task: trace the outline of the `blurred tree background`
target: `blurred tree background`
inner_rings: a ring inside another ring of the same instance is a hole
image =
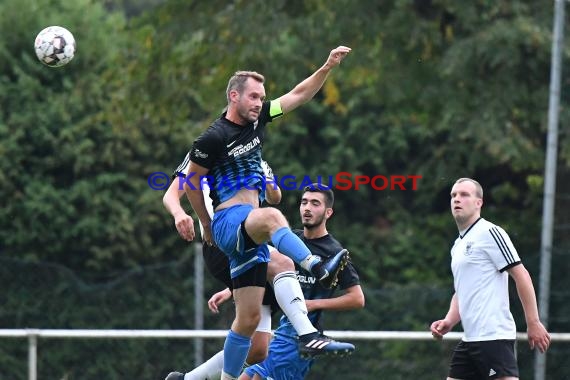
[[[332,74],[314,100],[271,125],[263,152],[277,175],[327,176],[340,172],[369,175],[421,175],[416,190],[376,191],[369,187],[336,192],[335,214],[328,228],[349,249],[362,277],[368,306],[360,311],[328,316],[325,324],[329,329],[426,331],[430,322],[444,315],[453,290],[448,251],[457,231],[449,212],[449,190],[456,177],[476,177],[486,190],[483,215],[507,229],[538,288],[540,237],[552,36],[553,3],[529,0],[456,2],[448,0],[221,1],[143,0],[3,0],[0,4],[0,280],[2,289],[1,328],[70,328],[193,329],[193,251],[179,236],[162,204],[163,192],[151,189],[146,181],[152,172],[172,173],[195,139],[224,108],[227,79],[235,70],[250,69],[265,73],[268,98],[284,94],[323,63],[331,49],[342,44],[354,50]],[[40,342],[39,379],[160,379],[172,369],[188,370],[194,365],[192,341],[146,340],[125,341],[51,340]],[[319,360],[308,378],[355,379],[444,379],[453,343],[365,341],[348,361]],[[563,73],[552,283],[549,327],[552,332],[570,332],[567,266],[570,258],[570,151],[568,121],[568,75]],[[63,25],[73,33],[78,45],[75,59],[62,69],[47,68],[37,61],[32,45],[36,34],[47,25]],[[0,379],[26,379],[26,345],[22,340],[0,339]],[[554,343],[548,358],[548,379],[570,379],[570,344]],[[285,191],[281,208],[294,226],[298,224],[298,191]],[[533,353],[524,342],[518,345],[521,379],[533,376]],[[206,329],[227,329],[234,311],[228,304],[220,317],[206,317]],[[512,305],[521,332],[525,327],[521,306],[513,288]],[[206,356],[220,350],[222,340],[206,341]],[[206,295],[220,288],[206,275]],[[563,48],[563,64],[569,60],[569,42]]]

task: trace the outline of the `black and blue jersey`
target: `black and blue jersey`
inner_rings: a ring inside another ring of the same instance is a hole
[[[357,272],[350,259],[347,265],[339,274],[337,286],[331,289],[323,287],[317,279],[309,272],[303,269],[296,263],[297,276],[303,292],[305,299],[309,300],[314,299],[324,299],[331,298],[334,292],[337,287],[343,290],[360,284],[360,280]],[[324,260],[336,254],[344,248],[341,245],[332,235],[328,234],[322,237],[314,239],[307,239],[303,234],[303,230],[295,230],[294,232],[306,245],[313,255],[318,255]],[[282,316],[275,334],[281,334],[290,337],[298,336],[296,331],[286,316]],[[318,329],[321,330],[320,322],[322,314],[322,310],[310,311],[308,316],[313,325]]]
[[[265,194],[264,174],[261,165],[261,155],[266,124],[276,118],[282,115],[280,107],[276,101],[267,101],[263,103],[258,120],[245,126],[236,124],[225,118],[225,113],[220,116],[206,131],[195,140],[190,152],[190,160],[203,167],[209,169],[208,178],[211,199],[215,208],[221,203],[231,198],[241,189],[258,190],[260,203],[264,200]]]

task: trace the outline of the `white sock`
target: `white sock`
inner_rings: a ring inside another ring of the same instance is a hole
[[[299,336],[315,332],[317,331],[308,318],[308,313],[303,294],[299,283],[294,272],[290,271],[286,271],[275,276],[273,283],[275,296],[283,312],[288,318],[297,332]]]
[[[223,351],[220,351],[213,356],[208,360],[190,372],[186,373],[183,380],[202,380],[206,379],[211,380],[216,379],[220,379],[223,368]]]
[[[298,264],[304,269],[310,272],[313,266],[317,263],[321,261],[320,257],[315,255],[309,255]]]
[[[238,379],[222,371],[221,376],[221,380],[236,380]]]
[[[261,310],[261,317],[257,327],[256,330],[257,331],[265,333],[271,333],[272,331],[271,325],[272,321],[271,310],[271,306],[267,305],[262,305]]]

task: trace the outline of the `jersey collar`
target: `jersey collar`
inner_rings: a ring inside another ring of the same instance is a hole
[[[483,217],[479,217],[463,234],[463,236],[460,232],[459,237],[462,239],[466,236],[469,231],[474,227],[476,223],[480,221],[482,218]]]

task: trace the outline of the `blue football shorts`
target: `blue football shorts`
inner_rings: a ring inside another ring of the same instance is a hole
[[[212,230],[213,238],[217,246],[228,256],[230,263],[230,274],[232,279],[238,276],[259,263],[270,262],[270,255],[268,247],[266,243],[250,246],[246,246],[245,231],[242,231],[242,224],[254,207],[245,203],[244,205],[237,205],[215,212],[212,223]]]
[[[303,380],[312,366],[314,359],[304,359],[300,357],[297,345],[297,339],[277,334],[270,344],[268,357],[263,362],[248,367],[243,371],[251,377],[257,374],[263,379],[284,380]]]

